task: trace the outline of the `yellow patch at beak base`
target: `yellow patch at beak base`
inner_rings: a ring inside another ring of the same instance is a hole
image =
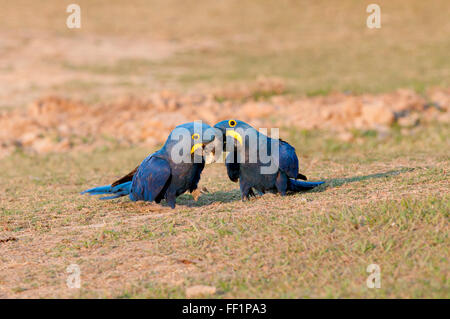
[[[238,141],[239,141],[241,145],[243,144],[242,141],[242,136],[240,134],[233,130],[227,130],[226,132],[226,136],[230,136],[234,138]]]
[[[191,149],[191,154],[195,152],[199,147],[202,147],[202,143],[197,143],[193,145]]]

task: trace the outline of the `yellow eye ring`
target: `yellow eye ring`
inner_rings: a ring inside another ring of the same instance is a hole
[[[235,120],[229,120],[228,124],[229,124],[230,127],[235,127],[237,123],[236,122]]]
[[[192,139],[194,140],[198,140],[200,137],[201,136],[197,133],[195,133],[192,135]]]

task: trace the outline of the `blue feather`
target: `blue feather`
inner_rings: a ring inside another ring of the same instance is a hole
[[[288,185],[288,189],[292,191],[306,191],[314,188],[326,182],[323,181],[315,182],[310,182],[300,181],[292,179],[289,179]]]
[[[85,194],[88,193],[92,195],[97,194],[104,194],[104,193],[109,191],[111,187],[111,185],[104,185],[106,186],[102,186],[89,189],[82,192],[81,194]]]
[[[106,200],[107,199],[112,199],[131,194],[130,193],[132,181],[129,181],[124,183],[111,187],[111,185],[108,185],[92,188],[82,192],[81,194],[98,195],[104,195],[111,194],[112,196],[101,197],[100,199]]]

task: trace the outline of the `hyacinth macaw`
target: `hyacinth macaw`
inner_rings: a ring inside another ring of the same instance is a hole
[[[279,193],[284,196],[288,191],[297,192],[306,191],[324,183],[323,181],[317,182],[309,182],[299,181],[296,179],[301,179],[306,180],[306,177],[298,172],[298,159],[294,147],[280,139],[272,139],[259,132],[247,123],[237,120],[226,120],[218,123],[213,127],[222,131],[224,150],[232,151],[227,155],[226,162],[228,177],[235,182],[239,181],[242,200],[248,199],[251,196],[255,196],[254,189],[261,194],[268,192]],[[266,148],[265,153],[267,156],[263,162],[259,151],[262,146]],[[276,164],[269,170],[270,163]],[[233,145],[227,147],[227,142]],[[278,152],[273,148],[278,146]],[[267,169],[265,172],[261,169],[264,167]],[[253,161],[251,158],[253,153]]]
[[[111,199],[128,195],[132,201],[154,201],[159,204],[162,199],[165,199],[171,208],[175,208],[176,197],[182,194],[188,190],[193,194],[194,198],[198,197],[198,193],[197,186],[205,163],[202,152],[204,147],[213,141],[215,137],[213,128],[207,124],[195,122],[190,122],[176,127],[170,134],[162,148],[146,157],[141,164],[128,174],[109,185],[89,189],[83,192],[92,195],[109,195],[100,199]],[[183,155],[182,149],[186,150]]]

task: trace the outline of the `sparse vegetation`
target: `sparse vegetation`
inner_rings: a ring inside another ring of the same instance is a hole
[[[347,298],[449,298],[449,170],[449,101],[450,39],[449,0],[377,1],[382,9],[382,29],[370,30],[365,27],[366,3],[354,0],[305,2],[301,1],[237,0],[221,1],[131,0],[126,2],[78,0],[83,14],[81,30],[65,29],[66,7],[72,1],[2,1],[1,37],[0,150],[0,171],[0,297],[27,298],[84,297],[117,298],[186,298],[186,287],[205,285],[217,288],[213,298]],[[224,166],[215,163],[205,168],[200,185],[210,190],[195,202],[189,193],[178,197],[175,211],[164,205],[119,200],[101,201],[78,193],[86,188],[108,183],[131,170],[164,139],[169,129],[180,121],[201,118],[209,122],[241,112],[243,118],[265,126],[280,126],[281,137],[295,146],[300,158],[300,170],[311,180],[325,179],[328,183],[310,192],[282,197],[270,194],[241,203],[238,186],[227,179]],[[373,262],[381,266],[381,289],[366,288],[366,267]],[[78,263],[81,271],[81,289],[68,289],[66,267]],[[382,107],[379,115],[360,111],[368,102]],[[34,101],[34,108],[24,108]]]
[[[0,293],[4,296],[139,297],[184,297],[184,287],[196,284],[205,284],[217,287],[216,297],[412,297],[448,297],[448,229],[449,216],[447,135],[450,127],[434,125],[420,128],[414,136],[399,136],[380,143],[374,135],[362,135],[360,144],[348,144],[330,136],[324,143],[325,132],[292,133],[289,138],[301,155],[301,170],[312,179],[327,179],[327,185],[315,191],[284,197],[268,194],[248,202],[241,202],[237,185],[226,180],[224,167],[215,163],[206,169],[201,184],[210,190],[195,203],[189,194],[179,197],[177,210],[155,204],[133,203],[125,199],[106,202],[77,194],[86,187],[109,182],[140,161],[151,150],[140,148],[114,148],[79,154],[69,153],[34,156],[18,153],[2,160],[0,187],[2,191],[0,221],[2,237],[15,236],[18,240],[0,244],[2,269]],[[83,287],[78,293],[65,287],[65,267],[71,263],[78,263],[82,270]],[[366,268],[369,263],[378,263],[382,270],[382,289],[371,290],[365,286]],[[54,270],[53,278],[46,275],[49,270]]]

